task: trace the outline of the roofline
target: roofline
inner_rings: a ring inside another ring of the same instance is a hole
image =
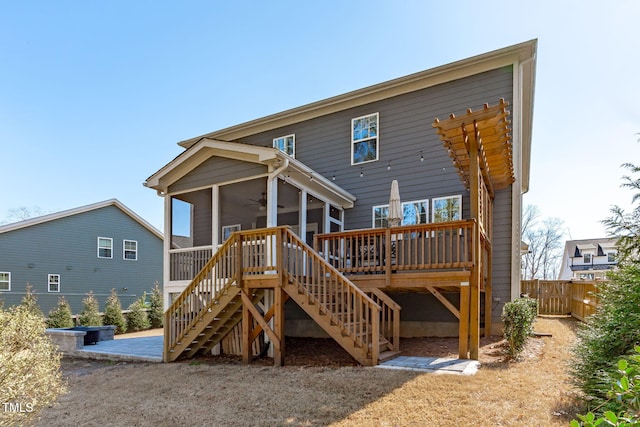
[[[247,136],[296,123],[362,105],[459,79],[475,74],[508,65],[531,64],[528,79],[523,81],[522,94],[531,96],[531,111],[523,111],[523,117],[528,123],[528,129],[522,129],[529,134],[523,136],[523,144],[527,144],[522,153],[528,157],[530,152],[532,106],[535,75],[535,59],[537,47],[537,39],[529,41],[479,55],[360,89],[243,123],[179,142],[178,145],[188,149],[203,137],[226,141],[233,141]],[[528,158],[525,170],[528,176]],[[528,177],[526,180],[528,189]]]
[[[66,210],[29,219],[8,224],[0,227],[0,234],[29,227],[40,224],[87,212],[113,205],[121,210],[126,214],[146,228],[160,239],[163,240],[164,238],[163,234],[149,223],[133,211],[127,207],[118,200],[114,198],[108,200]]]

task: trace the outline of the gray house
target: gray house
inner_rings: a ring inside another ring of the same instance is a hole
[[[82,311],[82,302],[88,291],[93,291],[102,309],[111,289],[116,289],[122,304],[125,308],[145,291],[150,292],[156,282],[162,285],[162,263],[163,237],[160,232],[116,199],[106,201],[5,225],[0,227],[0,300],[7,306],[19,304],[25,293],[26,285],[30,284],[45,315],[56,305],[60,296],[64,296],[69,303],[74,314]]]
[[[536,48],[534,40],[330,98],[179,142],[184,151],[144,182],[165,200],[164,291],[168,306],[165,351],[166,360],[211,349],[240,322],[255,332],[242,334],[245,361],[257,330],[266,331],[274,350],[276,364],[281,362],[284,335],[331,336],[363,364],[376,364],[383,346],[396,350],[399,336],[460,336],[460,356],[477,357],[478,335],[501,332],[500,317],[503,304],[518,296],[520,276],[520,230],[522,194],[528,191]],[[392,206],[390,191],[393,180],[399,182],[400,206]],[[218,309],[239,314],[224,322]],[[354,330],[356,323],[366,330]]]

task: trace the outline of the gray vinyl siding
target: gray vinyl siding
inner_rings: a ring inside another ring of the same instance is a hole
[[[101,311],[112,288],[117,290],[124,309],[145,291],[150,292],[156,281],[162,285],[162,240],[114,205],[102,208],[7,232],[0,234],[0,271],[11,271],[11,292],[0,292],[0,300],[4,301],[5,307],[19,303],[24,295],[27,283],[31,284],[42,310],[46,314],[56,305],[60,296],[64,296],[70,304],[74,314],[82,311],[82,302],[88,291],[93,291],[99,302]],[[112,259],[97,258],[97,237],[113,238]],[[123,259],[123,240],[137,240],[137,261]],[[60,293],[49,293],[47,284],[48,274],[60,274]]]
[[[175,183],[168,188],[170,193],[178,192],[206,186],[228,181],[245,178],[249,176],[267,173],[267,168],[263,165],[249,163],[236,160],[217,157],[211,157],[195,168]]]
[[[497,191],[494,203],[494,224],[492,244],[493,253],[492,266],[492,294],[494,298],[500,298],[500,302],[492,302],[492,317],[496,323],[500,321],[503,305],[511,300],[511,275],[512,253],[513,244],[512,239],[512,218],[511,214],[512,200],[512,188]]]

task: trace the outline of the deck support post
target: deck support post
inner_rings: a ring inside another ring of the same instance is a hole
[[[469,345],[468,347],[469,339],[469,282],[461,282],[460,289],[459,334],[459,359],[467,359],[468,357]]]
[[[279,339],[279,345],[276,349],[274,343],[274,366],[284,366],[285,347],[284,324],[284,304],[285,298],[283,294],[284,292],[281,287],[278,287],[273,290],[275,295],[274,302],[274,316],[273,320],[274,332]]]
[[[252,352],[251,348],[252,348],[251,332],[252,326],[252,318],[251,313],[248,306],[252,303],[246,304],[248,303],[244,300],[245,292],[241,290],[240,292],[243,297],[242,312],[242,359],[244,364],[249,364],[251,360]]]
[[[479,354],[480,318],[480,280],[482,276],[483,265],[482,264],[482,248],[480,234],[480,193],[481,189],[480,184],[480,163],[479,154],[480,136],[474,120],[474,133],[471,137],[467,136],[470,163],[469,168],[470,207],[471,217],[477,221],[473,229],[473,250],[475,261],[474,266],[471,271],[470,286],[470,322],[469,329],[470,337],[469,350],[471,359],[478,360]],[[466,131],[463,123],[463,132],[466,133]]]

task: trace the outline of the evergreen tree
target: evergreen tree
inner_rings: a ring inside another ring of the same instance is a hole
[[[85,326],[102,326],[102,320],[99,311],[99,304],[92,291],[87,293],[87,297],[83,301],[83,309],[79,315],[78,321],[80,325]]]
[[[126,321],[124,316],[122,312],[122,307],[119,298],[115,289],[112,289],[110,296],[107,298],[105,306],[103,321],[104,325],[112,325],[116,326],[115,334],[121,334],[126,332]]]
[[[135,301],[127,308],[130,310],[127,316],[127,332],[132,332],[149,329],[150,324],[149,323],[147,312],[145,310],[144,299],[144,295],[142,298]]]
[[[163,308],[163,296],[162,291],[159,287],[158,282],[156,282],[152,291],[150,299],[150,306],[149,319],[151,328],[162,328],[163,326],[164,313]]]
[[[74,326],[72,318],[72,314],[71,309],[69,305],[64,296],[59,297],[57,306],[51,309],[49,313],[47,323],[47,327],[52,328],[69,328]]]
[[[32,286],[27,282],[25,296],[22,298],[21,305],[27,309],[31,313],[38,316],[45,317],[41,310],[37,302],[37,297],[32,291]]]

